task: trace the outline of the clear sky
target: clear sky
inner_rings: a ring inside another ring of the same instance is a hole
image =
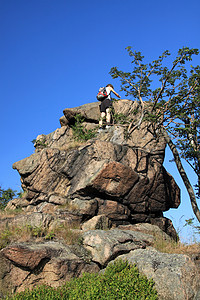
[[[63,109],[96,101],[96,94],[99,87],[111,82],[119,93],[120,84],[119,80],[113,80],[109,74],[111,67],[117,66],[125,71],[130,67],[130,59],[124,47],[132,46],[134,50],[142,52],[147,62],[158,58],[167,49],[175,56],[179,48],[186,46],[200,49],[200,40],[199,36],[200,28],[200,0],[170,0],[166,1],[158,0],[145,1],[121,0],[26,0],[0,0],[0,86],[1,108],[0,126],[1,130],[0,165],[0,186],[5,189],[9,187],[20,191],[20,178],[16,170],[12,170],[12,164],[17,161],[29,156],[35,151],[31,141],[41,134],[47,134],[60,127],[59,119],[63,114]],[[177,230],[182,221],[193,216],[187,194],[178,175],[174,164],[168,162],[171,157],[167,152],[165,165],[167,169],[174,177],[182,190],[182,203],[178,210],[171,210],[165,214],[172,219]],[[194,64],[200,64],[200,55],[194,59]]]

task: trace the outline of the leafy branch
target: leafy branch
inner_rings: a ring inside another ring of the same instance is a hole
[[[186,47],[179,49],[176,57],[172,63],[170,68],[168,68],[169,62],[165,60],[171,55],[167,49],[158,59],[148,63],[144,63],[144,57],[140,52],[132,51],[132,47],[127,47],[128,54],[131,58],[132,72],[124,72],[115,67],[111,69],[110,73],[113,78],[119,78],[121,82],[121,91],[125,91],[126,95],[134,98],[134,102],[138,102],[138,115],[137,122],[134,115],[127,129],[130,135],[134,130],[140,126],[141,122],[146,122],[149,129],[155,137],[157,135],[163,135],[174,156],[175,161],[189,194],[194,213],[200,222],[200,215],[196,201],[196,197],[200,197],[200,119],[200,66],[193,67],[193,66],[188,67],[188,63],[192,60],[193,56],[199,54],[199,50]],[[197,176],[196,193],[194,191],[184,170],[180,158],[184,158],[192,168]]]

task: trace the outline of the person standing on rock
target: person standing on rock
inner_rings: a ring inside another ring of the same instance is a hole
[[[108,84],[106,87],[106,91],[108,96],[103,100],[101,101],[100,108],[100,112],[101,114],[99,124],[100,128],[100,132],[104,127],[103,126],[103,121],[106,120],[106,129],[108,129],[111,125],[111,111],[112,107],[111,92],[113,92],[119,99],[120,97],[120,96],[116,91],[115,93],[114,88],[112,84]]]

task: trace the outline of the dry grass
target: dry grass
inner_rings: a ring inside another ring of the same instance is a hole
[[[4,224],[0,224],[0,249],[4,248],[11,243],[17,242],[40,241],[56,239],[62,239],[65,243],[70,245],[79,243],[81,241],[80,228],[80,223],[76,222],[70,223],[64,222],[59,225],[52,230],[43,226],[32,226],[30,225],[20,226]]]
[[[153,247],[157,250],[163,253],[176,254],[186,254],[190,255],[198,253],[200,253],[200,243],[196,242],[191,243],[187,244],[180,241],[181,240],[176,241],[166,234],[167,233],[157,231],[143,230],[138,230],[141,232],[152,235],[154,237],[153,242],[151,245]]]
[[[80,223],[76,221],[68,222],[64,220],[61,224],[59,220],[58,224],[54,226],[49,228],[42,226],[36,226],[26,225],[22,226],[13,224],[8,219],[6,222],[6,218],[10,218],[14,217],[18,214],[25,213],[19,209],[14,211],[0,211],[0,219],[2,220],[0,224],[0,249],[1,249],[14,242],[21,242],[49,240],[55,239],[62,240],[67,244],[71,245],[76,244],[81,242]],[[166,237],[166,235],[162,235],[157,233],[151,233],[154,237],[154,241],[152,245],[154,248],[161,252],[166,253],[182,254],[191,255],[200,252],[200,243],[186,244],[179,241],[176,242],[172,239]],[[77,209],[77,207],[68,203],[65,208],[66,209]]]
[[[76,244],[81,242],[80,225],[80,223],[75,221],[72,223],[64,222],[64,223],[56,227],[55,226],[54,233],[56,238],[60,240],[60,239],[64,241],[65,243],[69,245]]]
[[[78,205],[75,204],[70,202],[66,202],[65,204],[59,206],[59,210],[62,211],[66,211],[66,210],[71,212],[79,210],[79,209]]]
[[[59,150],[69,151],[75,149],[79,148],[81,146],[87,142],[83,141],[80,141],[72,140],[72,141],[66,144],[59,148]]]
[[[12,209],[8,210],[0,210],[0,219],[11,218],[12,218],[20,214],[25,214],[25,212],[21,209],[10,210]]]
[[[169,239],[167,240],[163,237],[159,235],[155,235],[154,238],[154,240],[153,247],[159,251],[164,253],[179,254],[186,254],[191,255],[200,251],[200,246],[198,243],[192,244],[185,244],[178,241],[177,242],[172,239],[171,240]]]
[[[3,224],[3,225],[0,226],[0,249],[4,248],[5,247],[11,243],[16,242],[26,242],[31,240],[34,236],[38,236],[41,235],[41,231],[42,230],[38,229],[34,231],[30,226],[19,226]]]

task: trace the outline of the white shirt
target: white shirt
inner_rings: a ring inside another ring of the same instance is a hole
[[[109,87],[106,87],[106,91],[108,95],[107,97],[110,101],[111,99],[111,94],[110,96],[111,92],[111,91]]]

